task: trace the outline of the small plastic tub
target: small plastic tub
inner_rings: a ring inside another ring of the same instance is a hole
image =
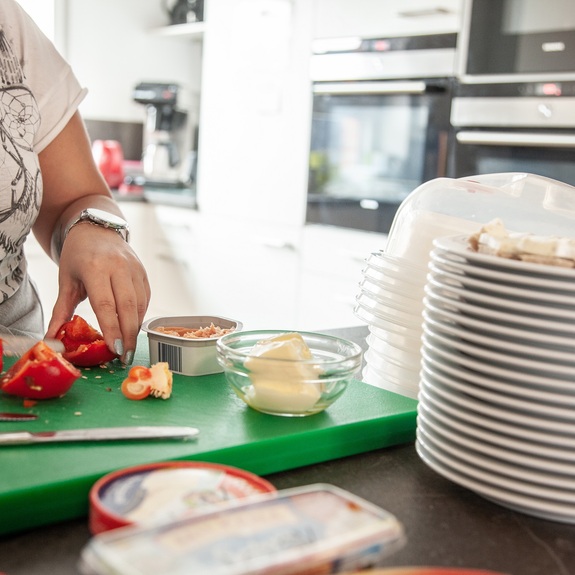
[[[344,490],[328,485],[316,484],[229,503],[199,514],[189,515],[167,523],[130,527],[101,534],[92,538],[82,552],[79,565],[81,573],[136,573],[142,575],[155,575],[159,573],[205,573],[223,575],[250,575],[266,573],[289,575],[308,573],[328,574],[355,571],[377,565],[405,544],[405,535],[401,523],[390,513]]]
[[[213,374],[223,372],[216,358],[216,343],[221,335],[201,338],[191,338],[163,333],[157,328],[185,328],[191,331],[208,328],[213,324],[215,327],[233,331],[240,331],[244,325],[239,321],[219,316],[204,315],[206,316],[178,316],[156,317],[145,322],[142,326],[142,330],[147,333],[149,345],[150,363],[167,362],[172,372],[189,376],[197,376]]]
[[[138,525],[173,520],[193,511],[203,511],[211,506],[237,499],[265,493],[275,493],[276,489],[271,483],[256,475],[241,469],[220,464],[200,462],[179,462],[152,463],[123,469],[103,476],[92,486],[89,496],[90,501],[89,524],[90,531],[95,534],[130,525]]]

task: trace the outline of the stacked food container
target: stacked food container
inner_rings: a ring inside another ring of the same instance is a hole
[[[364,267],[354,310],[357,317],[369,325],[369,332],[363,379],[368,383],[415,399],[419,391],[424,290],[428,271],[428,262],[434,239],[446,236],[473,234],[484,224],[496,218],[502,219],[511,231],[571,236],[575,215],[571,209],[575,192],[571,186],[551,179],[524,173],[504,173],[484,175],[458,179],[440,178],[423,184],[411,193],[400,206],[393,223],[385,250],[368,254]]]

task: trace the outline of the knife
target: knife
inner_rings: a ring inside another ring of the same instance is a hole
[[[0,433],[0,445],[14,445],[61,442],[108,441],[154,439],[189,439],[194,438],[200,433],[197,428],[182,426],[131,426],[127,427],[92,428],[56,431],[30,432],[24,431]]]
[[[0,334],[0,339],[2,342],[3,350],[3,354],[9,356],[21,356],[41,340],[26,336],[19,336],[7,334]],[[63,353],[65,350],[63,343],[57,339],[42,339],[54,352]]]

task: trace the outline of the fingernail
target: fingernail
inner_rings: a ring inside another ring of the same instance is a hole
[[[122,340],[118,338],[114,340],[114,350],[117,355],[120,356],[123,354],[124,349]]]
[[[133,361],[134,355],[134,351],[132,350],[128,350],[125,355],[124,359],[124,363],[127,365],[131,365]]]

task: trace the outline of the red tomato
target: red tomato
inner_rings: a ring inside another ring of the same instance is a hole
[[[74,315],[71,321],[64,323],[58,332],[57,337],[64,344],[65,350],[63,357],[74,365],[82,367],[89,367],[104,364],[119,356],[108,348],[101,333],[88,324],[84,319],[77,315]]]
[[[0,380],[0,389],[5,393],[31,399],[47,399],[63,396],[80,376],[81,372],[43,342],[41,340],[16,361]]]

